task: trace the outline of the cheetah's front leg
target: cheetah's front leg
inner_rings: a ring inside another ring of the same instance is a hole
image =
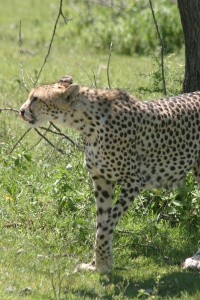
[[[124,183],[121,192],[119,199],[113,207],[110,214],[108,215],[108,219],[103,222],[101,226],[98,227],[96,235],[95,254],[95,263],[96,269],[101,273],[106,273],[110,271],[113,262],[112,253],[112,246],[113,232],[121,217],[131,205],[140,190],[139,185],[137,181],[132,179],[129,183],[128,181]]]
[[[93,178],[94,187],[95,193],[96,205],[96,242],[98,237],[98,233],[97,235],[98,230],[102,225],[108,218],[111,212],[112,208],[113,194],[114,184],[111,182],[102,178]],[[84,263],[80,265],[75,269],[77,270],[81,270],[85,269],[92,270],[97,270],[96,261],[96,252],[100,251],[97,248],[97,241],[95,245],[95,251],[93,259],[90,263]],[[110,244],[108,253],[109,251],[110,255],[108,260],[107,258],[106,269],[111,267],[112,263],[112,255],[111,244]]]
[[[139,187],[138,179],[135,180],[132,178],[129,183],[128,179],[123,185],[120,196],[116,203],[112,208],[113,188],[113,184],[107,181],[100,179],[94,181],[96,202],[97,212],[97,226],[95,248],[95,252],[94,257],[92,262],[88,264],[83,264],[78,267],[78,269],[85,269],[96,270],[101,273],[105,273],[109,272],[111,268],[113,263],[112,250],[112,246],[113,232],[117,224],[122,216],[131,205],[133,201],[139,192],[141,187]]]

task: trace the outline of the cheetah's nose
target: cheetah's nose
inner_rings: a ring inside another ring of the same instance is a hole
[[[25,110],[21,110],[21,108],[19,112],[21,116],[24,116]]]
[[[23,120],[27,121],[27,120],[24,115],[25,114],[25,110],[21,109],[23,110],[20,109],[19,113]]]

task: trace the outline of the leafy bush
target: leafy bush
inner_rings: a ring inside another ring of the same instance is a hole
[[[190,231],[191,229],[199,226],[200,216],[200,205],[199,207],[200,199],[200,194],[196,187],[193,177],[191,173],[189,173],[186,180],[180,186],[177,190],[167,192],[162,190],[144,191],[136,203],[136,210],[141,213],[145,215],[147,211],[151,212],[155,216],[157,220],[168,220],[172,226],[176,226],[181,224],[182,227],[187,227]]]
[[[126,4],[121,4],[119,7],[119,1],[117,1],[113,7],[93,5],[87,3],[80,9],[80,4],[76,7],[80,14],[72,23],[75,24],[76,34],[81,36],[84,41],[92,47],[101,50],[108,49],[112,40],[114,44],[115,52],[121,54],[132,55],[133,53],[148,54],[156,49],[160,47],[150,7],[148,1],[142,1],[137,0],[133,1],[126,1]],[[176,3],[165,0],[161,0],[153,2],[154,10],[165,48],[166,53],[174,52],[178,49],[180,49],[183,43],[183,35],[178,8]]]

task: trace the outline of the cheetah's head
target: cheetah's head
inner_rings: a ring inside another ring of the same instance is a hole
[[[40,126],[44,122],[49,121],[53,121],[59,118],[63,113],[67,113],[68,110],[72,104],[79,92],[79,85],[73,83],[72,77],[67,75],[63,77],[59,81],[53,84],[47,84],[39,86],[31,90],[28,97],[27,101],[21,106],[20,110],[20,114],[23,119],[29,123],[31,127],[36,127]]]

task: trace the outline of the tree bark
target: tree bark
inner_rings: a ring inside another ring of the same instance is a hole
[[[200,0],[178,0],[178,6],[180,14],[184,35],[185,41],[185,72],[183,86],[183,92],[192,92],[200,89]]]

